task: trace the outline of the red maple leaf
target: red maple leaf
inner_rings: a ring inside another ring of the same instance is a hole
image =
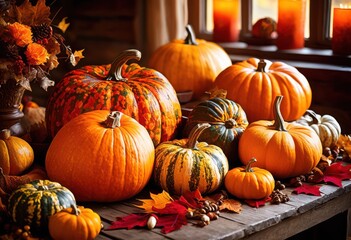
[[[113,221],[109,227],[108,226],[107,230],[120,229],[124,228],[128,229],[132,229],[138,227],[145,227],[150,216],[150,214],[146,213],[142,213],[144,214],[130,214],[124,217],[120,217],[116,218],[116,221]]]
[[[166,234],[167,233],[180,229],[182,226],[187,224],[187,219],[185,215],[186,214],[172,214],[170,215],[162,215],[158,217],[158,220],[156,224],[156,227],[163,227],[161,230],[161,232]]]
[[[332,164],[325,169],[324,174],[323,181],[327,183],[331,183],[339,187],[342,187],[342,180],[346,180],[351,179],[351,164],[344,165],[342,162],[337,162]]]
[[[293,191],[294,192],[297,194],[301,194],[302,193],[316,196],[320,196],[321,195],[320,190],[320,186],[315,185],[303,184],[300,186],[295,188]]]
[[[266,197],[268,198],[257,200],[253,200],[247,199],[243,200],[250,206],[253,207],[258,208],[262,206],[265,206],[266,202],[272,201],[271,200],[271,198],[270,197]]]

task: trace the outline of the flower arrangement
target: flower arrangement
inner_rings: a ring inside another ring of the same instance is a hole
[[[35,80],[39,82],[42,88],[46,90],[48,86],[53,86],[55,82],[48,78],[49,72],[59,65],[58,56],[63,48],[68,60],[74,67],[83,56],[82,54],[83,50],[73,52],[70,47],[64,44],[64,38],[60,34],[53,31],[57,29],[64,33],[69,24],[65,23],[66,17],[61,21],[59,25],[54,28],[51,24],[50,14],[50,7],[46,5],[45,0],[40,0],[34,5],[28,0],[24,0],[21,4],[17,5],[15,0],[1,0],[0,4],[0,87],[8,81],[15,81],[26,89],[31,91],[30,82]]]

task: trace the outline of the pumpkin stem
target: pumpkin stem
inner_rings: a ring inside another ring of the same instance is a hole
[[[112,111],[107,117],[105,121],[102,123],[108,128],[114,128],[119,127],[121,126],[120,121],[122,116],[122,112],[116,111]]]
[[[251,164],[257,162],[256,158],[253,157],[253,159],[252,157],[248,163],[245,168],[245,172],[253,172],[253,169],[251,168]]]
[[[72,212],[73,214],[77,216],[80,215],[81,212],[78,208],[76,204],[71,204]]]
[[[126,79],[122,77],[122,68],[125,63],[130,60],[134,59],[139,61],[141,58],[141,52],[135,49],[129,49],[120,53],[120,55],[115,59],[111,65],[110,69],[107,75],[106,80],[110,80],[114,79],[116,81],[126,81]]]
[[[319,119],[314,111],[310,110],[306,110],[306,113],[304,113],[312,118],[312,122],[311,125],[314,124],[319,124],[321,123],[320,119]]]
[[[256,70],[258,72],[267,72],[265,71],[266,63],[264,59],[260,59],[259,63],[258,61],[258,66]]]
[[[226,120],[224,124],[226,128],[227,129],[231,129],[236,126],[238,125],[236,121],[234,120],[236,119],[230,118],[232,119],[228,119],[227,122]]]
[[[208,123],[199,123],[192,129],[189,135],[189,138],[187,144],[187,148],[193,149],[197,149],[197,141],[199,137],[203,131],[212,126]]]
[[[277,96],[275,99],[273,108],[274,120],[274,124],[273,126],[275,130],[280,131],[287,131],[284,126],[284,120],[281,113],[280,108],[280,106],[283,96]]]
[[[192,25],[187,24],[189,25],[186,25],[186,30],[188,35],[187,36],[184,41],[185,44],[192,45],[198,45],[198,42],[197,44],[195,34],[194,32],[191,26]]]
[[[11,136],[11,131],[8,129],[4,129],[0,131],[0,139],[5,140],[10,138]]]

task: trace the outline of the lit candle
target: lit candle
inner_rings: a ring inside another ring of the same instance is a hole
[[[240,19],[240,0],[213,0],[213,19],[214,23],[213,36],[213,40],[217,42],[230,42],[237,41],[239,37]]]
[[[305,14],[305,10],[306,4],[305,0],[279,0],[278,5],[278,16],[277,29],[278,37],[276,41],[276,46],[277,44],[278,49],[295,49],[304,47],[304,36]]]
[[[333,26],[332,47],[333,52],[338,54],[347,55],[351,54],[351,8],[334,8]]]

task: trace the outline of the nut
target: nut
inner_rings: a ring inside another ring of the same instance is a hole
[[[151,230],[156,226],[157,222],[157,220],[155,216],[153,215],[151,215],[148,220],[147,222],[147,226],[149,230]]]

